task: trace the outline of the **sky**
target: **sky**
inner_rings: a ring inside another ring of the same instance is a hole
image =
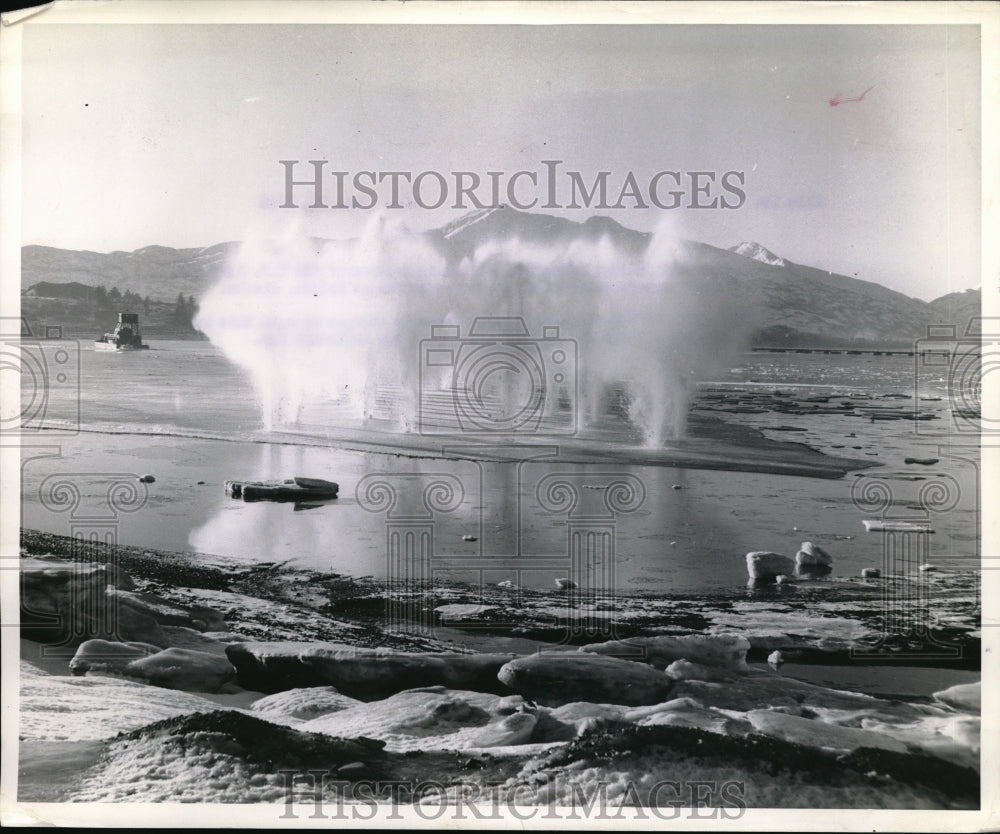
[[[34,25],[28,20],[23,33],[22,243],[99,251],[130,250],[154,244],[189,248],[280,233],[291,224],[319,237],[340,238],[358,234],[375,210],[284,208],[284,161],[328,160],[327,170],[426,172],[544,171],[542,160],[562,160],[564,171],[579,171],[587,183],[606,170],[614,193],[630,171],[643,188],[657,171],[743,171],[746,200],[739,209],[647,208],[550,210],[578,221],[601,212],[630,227],[650,231],[666,220],[684,237],[723,247],[753,239],[786,259],[878,282],[911,296],[928,299],[980,284],[980,44],[978,27],[933,25],[714,26],[242,25]],[[465,213],[448,205],[440,209],[383,209],[416,229],[436,227]],[[390,203],[386,182],[378,204]]]

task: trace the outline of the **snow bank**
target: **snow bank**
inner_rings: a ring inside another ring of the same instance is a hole
[[[179,717],[145,727],[113,741],[100,765],[92,769],[72,798],[77,801],[190,802],[259,802],[284,803],[287,795],[286,772],[300,772],[302,768],[320,768],[332,774],[345,766],[362,764],[365,777],[384,778],[387,774],[381,769],[382,745],[374,740],[319,739],[234,711],[215,711],[208,713]]]
[[[702,817],[739,820],[744,808],[840,808],[889,809],[979,808],[979,779],[973,770],[942,763],[940,768],[929,768],[927,758],[870,748],[845,754],[791,743],[776,737],[715,735],[675,726],[632,727],[614,724],[597,728],[582,739],[527,763],[503,788],[523,805],[550,804],[563,807],[576,806],[579,814],[585,807],[606,809],[612,819],[618,806],[660,807],[666,810],[646,814],[646,819],[677,819],[676,808],[698,806]]]
[[[293,719],[307,721],[323,715],[356,706],[362,702],[339,693],[335,687],[318,687],[298,688],[276,693],[254,701],[251,707],[252,711],[269,720]]]

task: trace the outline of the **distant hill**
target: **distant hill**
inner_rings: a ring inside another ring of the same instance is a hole
[[[757,323],[753,344],[796,347],[905,345],[925,335],[928,323],[956,323],[962,330],[970,317],[980,315],[980,290],[952,293],[930,302],[914,299],[878,284],[791,262],[754,241],[745,241],[727,250],[694,241],[680,241],[674,267],[685,280],[709,282],[736,294]],[[22,313],[42,323],[58,323],[88,335],[115,317],[107,302],[98,303],[90,289],[102,287],[146,300],[149,335],[195,335],[175,322],[177,294],[196,301],[205,294],[239,244],[231,241],[204,248],[176,249],[154,245],[131,252],[99,253],[30,245],[22,248]],[[582,222],[505,207],[475,211],[424,234],[453,267],[487,241],[515,238],[524,243],[540,244],[608,238],[625,256],[641,256],[654,236],[630,229],[607,217],[597,215]],[[317,250],[325,242],[316,239]]]
[[[935,299],[929,303],[932,314],[931,323],[959,324],[963,333],[968,320],[981,315],[981,291],[977,289],[969,289],[964,291],[951,293]]]
[[[754,244],[751,255],[741,255],[694,243],[692,247],[704,271],[717,275],[732,275],[743,283],[749,296],[759,295],[758,309],[762,312],[755,341],[759,344],[769,343],[780,332],[784,336],[778,344],[792,346],[816,346],[854,344],[906,344],[923,335],[932,314],[927,303],[874,283],[790,262]],[[780,263],[769,262],[758,258],[761,252]]]
[[[954,314],[964,323],[970,315],[978,315],[980,296],[978,289],[954,294],[930,303],[904,295],[879,284],[792,262],[750,240],[726,250],[694,241],[680,241],[674,269],[689,280],[709,282],[735,289],[749,314],[757,316],[756,345],[791,346],[904,346],[925,335],[927,324],[939,321],[942,316]],[[524,242],[539,243],[607,237],[623,252],[640,255],[650,243],[653,235],[626,228],[608,217],[593,217],[581,223],[564,218],[523,212],[505,207],[473,212],[429,234],[452,260],[463,258],[486,240],[515,237]],[[960,297],[961,304],[945,300]]]
[[[29,297],[77,299],[86,300],[93,295],[95,288],[78,282],[58,283],[43,281],[29,287],[23,294]]]
[[[507,207],[472,212],[428,234],[450,258],[456,261],[472,254],[476,247],[490,239],[516,238],[525,243],[559,243],[577,239],[596,241],[605,236],[611,238],[619,249],[630,254],[640,254],[648,245],[652,235],[627,228],[610,218],[602,216],[593,216],[582,222],[549,215],[524,212]]]
[[[178,293],[200,297],[214,281],[230,254],[238,247],[239,243],[222,243],[207,248],[177,249],[160,246],[150,246],[131,252],[118,251],[107,253],[67,250],[35,245],[22,247],[22,288],[31,288],[39,283],[77,283],[89,286],[117,287],[121,293],[130,291],[144,297],[166,300],[174,298]]]
[[[143,333],[152,338],[204,338],[190,326],[190,298],[200,298],[215,281],[227,259],[238,247],[239,243],[222,243],[207,248],[177,249],[161,246],[150,246],[131,252],[102,253],[61,249],[35,245],[22,247],[22,313],[33,327],[59,324],[67,337],[91,338],[112,328],[120,311],[129,310],[140,313]],[[177,297],[180,293],[189,303],[184,309],[178,309]]]

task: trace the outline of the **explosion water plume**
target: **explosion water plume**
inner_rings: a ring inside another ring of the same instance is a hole
[[[485,235],[464,257],[455,257],[444,234],[418,233],[378,216],[352,241],[317,241],[292,230],[276,241],[246,241],[202,303],[195,324],[234,361],[248,370],[257,390],[265,429],[296,425],[305,409],[326,413],[328,420],[359,420],[385,413],[388,402],[396,431],[415,431],[420,388],[431,378],[421,374],[420,340],[429,338],[435,325],[450,325],[464,333],[476,318],[487,317],[522,318],[532,337],[553,326],[577,347],[575,428],[581,436],[607,436],[608,402],[615,397],[644,446],[659,447],[683,432],[694,383],[719,369],[742,343],[751,323],[732,285],[718,276],[703,276],[691,260],[689,247],[666,224],[655,231],[642,252],[626,251],[608,235],[571,235],[549,241],[514,233]],[[500,396],[523,397],[522,383],[508,368],[506,380],[486,380]],[[444,369],[434,383],[447,393],[457,381]]]

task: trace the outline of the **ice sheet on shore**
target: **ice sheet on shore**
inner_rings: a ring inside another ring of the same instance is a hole
[[[200,692],[217,692],[235,676],[235,669],[220,652],[206,652],[195,649],[172,647],[161,650],[149,644],[111,642],[97,639],[83,642],[68,665],[73,675],[84,675],[93,673],[126,677],[166,688]]]
[[[723,735],[746,735],[751,729],[750,724],[735,713],[704,706],[692,697],[677,697],[656,705],[633,707],[609,704],[596,704],[584,702],[573,702],[551,710],[553,718],[576,727],[577,735],[602,721],[615,721],[642,726],[662,725],[692,727]]]
[[[103,676],[72,677],[40,674],[31,664],[22,661],[20,696],[20,738],[37,741],[78,741],[110,738],[121,732],[145,726],[154,721],[193,712],[217,710],[217,703],[187,692],[158,688],[141,683]]]
[[[870,747],[902,753],[908,752],[906,745],[887,735],[852,727],[848,727],[770,710],[751,710],[746,715],[755,730],[766,735],[772,735],[787,741],[812,746],[842,751],[849,751],[864,747]]]
[[[394,751],[493,748],[566,740],[576,733],[558,721],[539,721],[539,711],[519,696],[506,696],[436,687],[401,692],[381,701],[363,703],[305,722],[298,729],[338,737],[368,737],[385,741],[388,749]]]
[[[325,736],[333,746],[345,739],[371,738],[384,742],[389,752],[452,751],[536,760],[547,749],[560,747],[611,722],[638,730],[686,728],[730,740],[761,738],[758,733],[795,743],[800,749],[844,751],[875,747],[908,757],[911,751],[975,770],[978,766],[979,718],[942,702],[912,704],[813,685],[772,673],[752,670],[724,682],[677,680],[669,699],[642,707],[578,701],[554,708],[538,706],[523,697],[435,687],[406,691],[380,701],[356,702],[325,687],[291,690],[257,700],[246,712],[275,724]],[[112,745],[101,771],[74,793],[73,799],[187,799],[239,801],[280,800],[283,783],[256,768],[253,741],[236,746],[208,732],[190,736]],[[160,719],[214,711],[228,696],[204,697],[113,678],[45,675],[25,662],[22,674],[22,737],[28,741],[72,741],[113,738],[119,731],[138,729]],[[674,771],[689,779],[692,773],[726,772],[753,787],[762,803],[778,785],[761,770],[767,754],[755,764],[693,761],[674,751],[650,752],[641,749],[597,766],[593,772],[613,785],[622,773],[632,774],[635,784],[645,784],[647,766],[657,766],[660,782]],[[914,799],[905,785],[872,784],[864,796],[836,792],[818,797],[816,780],[795,776],[788,785],[798,784],[805,793],[795,795],[794,804],[841,803],[843,807],[876,807],[865,803],[900,802],[896,807],[941,807],[949,795]],[[551,797],[534,782],[524,800],[538,787],[538,798]],[[309,714],[329,708],[334,710],[304,721]],[[565,772],[574,785],[578,770]],[[242,705],[234,694],[232,707]]]
[[[514,655],[486,653],[407,653],[384,648],[373,649],[338,643],[297,643],[283,642],[235,643],[226,648],[227,657],[236,668],[241,686],[270,692],[302,686],[332,685],[345,694],[365,700],[375,700],[410,688],[443,685],[458,689],[473,689],[490,692],[503,692],[503,686],[497,679],[497,673]]]
[[[507,757],[535,757],[544,749],[561,746],[609,721],[644,730],[694,728],[726,741],[758,738],[750,714],[778,739],[800,727],[808,728],[802,748],[819,751],[822,739],[885,738],[884,745],[933,755],[933,762],[979,767],[979,685],[964,685],[936,692],[934,703],[893,701],[806,683],[785,676],[743,667],[746,649],[780,639],[784,645],[844,648],[866,630],[858,619],[817,614],[839,610],[826,594],[808,615],[767,602],[736,601],[728,612],[701,605],[697,615],[711,623],[709,634],[680,637],[669,634],[643,638],[660,665],[674,656],[669,692],[657,703],[634,707],[579,701],[555,708],[534,705],[523,698],[456,684],[474,679],[489,687],[486,673],[501,659],[455,653],[457,665],[472,664],[473,677],[451,676],[445,685],[365,703],[334,694],[328,686],[282,692],[249,706],[245,693],[204,697],[111,678],[42,676],[30,666],[22,685],[29,694],[22,720],[28,741],[104,739],[161,718],[216,709],[221,702],[267,720],[254,726],[315,724],[321,734],[369,734],[387,741],[393,750],[500,751]],[[253,741],[240,749],[202,730],[173,740],[158,730],[133,745],[114,743],[101,772],[106,785],[97,776],[72,798],[162,799],[282,799],[281,786],[252,763],[259,750]],[[724,761],[710,764],[662,752],[652,756],[638,749],[621,761],[594,765],[594,772],[616,784],[621,773],[642,775],[643,765],[659,767],[658,775],[675,772],[685,779],[726,768],[755,787],[757,804],[858,807],[900,802],[889,807],[939,807],[954,797],[912,790],[906,785],[862,785],[858,794],[836,788],[824,793],[821,785],[793,775],[781,780],[757,771],[774,763],[765,756],[737,765]],[[266,654],[333,668],[351,657],[367,667],[384,665],[401,653],[336,644],[297,643],[267,644]],[[424,652],[401,662],[439,671],[439,656]],[[169,636],[197,636],[211,644],[211,637],[180,626],[163,625]],[[255,600],[267,623],[282,619],[267,600]],[[597,652],[563,652],[608,661]],[[533,783],[525,796],[543,796],[542,788]],[[599,686],[621,684],[612,675]],[[325,712],[325,707],[342,703],[345,708]],[[735,628],[748,637],[727,635]],[[217,634],[228,643],[234,635]]]
[[[497,676],[510,690],[547,706],[559,705],[574,700],[635,705],[653,704],[663,701],[671,689],[672,679],[659,670],[646,665],[600,654],[580,652],[542,652],[513,659],[500,669]]]
[[[887,710],[891,718],[902,716],[915,720],[920,714],[912,705],[899,701],[891,701],[860,693],[830,688],[802,681],[771,671],[755,671],[734,681],[682,680],[676,682],[671,695],[678,697],[691,697],[703,705],[738,712],[762,708],[827,708],[849,710]]]
[[[516,695],[504,697],[435,687],[401,693],[383,701],[359,704],[298,725],[298,729],[338,737],[364,736],[386,741],[387,749],[402,752],[413,750],[466,750],[482,748],[510,748],[570,741],[600,721],[615,720],[643,726],[664,725],[694,727],[726,735],[744,735],[752,729],[747,722],[722,711],[704,707],[691,698],[672,699],[659,704],[641,707],[575,702],[554,708],[538,706]],[[507,750],[510,755],[525,751]]]
[[[475,755],[470,759],[436,751],[393,753],[376,740],[339,738],[302,733],[229,711],[169,719],[116,739],[71,795],[75,801],[116,801],[255,802],[284,804],[289,797],[285,774],[317,769],[336,776],[320,783],[321,800],[332,814],[338,807],[337,793],[356,780],[432,780],[447,791],[480,790],[490,784],[516,805],[595,806],[600,810],[631,804],[677,807],[727,808],[736,816],[742,808],[975,808],[979,800],[976,771],[909,755],[868,748],[842,755],[766,737],[713,735],[684,727],[659,725],[637,726],[613,722],[598,725],[567,745],[528,745],[506,749],[507,757]],[[317,809],[315,783],[301,784],[294,799],[300,820]],[[694,782],[717,786],[694,796],[688,789]],[[442,800],[438,793],[423,798],[435,805]],[[721,795],[720,787],[736,789]],[[404,803],[420,797],[402,796]]]
[[[705,666],[721,667],[735,671],[746,670],[746,654],[752,645],[744,636],[732,634],[714,634],[710,635],[658,635],[646,637],[635,637],[625,640],[589,644],[581,647],[581,651],[644,661],[662,670],[675,661],[683,660]]]
[[[477,616],[496,609],[496,606],[492,606],[473,603],[466,604],[458,603],[437,606],[434,610],[441,617],[443,621],[455,621]]]
[[[954,708],[973,712],[978,714],[981,709],[981,694],[982,686],[981,682],[965,684],[959,684],[933,694],[935,699]]]
[[[908,748],[967,767],[979,768],[981,724],[979,716],[966,714],[932,704],[915,704],[911,710],[840,710],[819,707],[809,712],[826,724],[848,728],[858,728],[905,744]]]
[[[738,629],[754,649],[770,651],[781,649],[808,646],[829,651],[843,651],[859,640],[876,637],[878,633],[858,620],[833,616],[812,616],[792,611],[777,610],[772,604],[761,602],[742,602],[733,604],[733,611],[712,612],[708,615],[712,622],[711,633],[727,632]]]
[[[156,686],[198,692],[217,692],[235,677],[235,670],[226,659],[215,654],[185,648],[169,648],[159,652],[133,661],[124,669],[124,674],[143,679]]]

